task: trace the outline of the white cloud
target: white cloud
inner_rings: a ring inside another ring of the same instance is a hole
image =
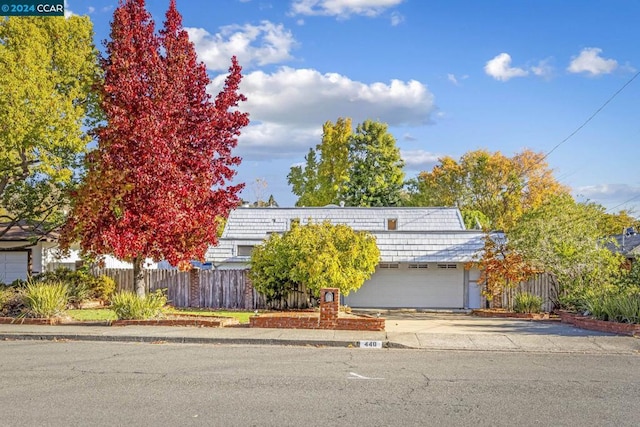
[[[420,171],[426,170],[432,168],[438,161],[441,156],[427,151],[421,150],[401,150],[401,156],[405,162],[405,168],[409,170]]]
[[[268,159],[278,158],[297,157],[307,153],[308,148],[314,146],[320,142],[322,133],[321,126],[316,127],[300,126],[286,124],[268,123],[261,123],[253,124],[244,129],[238,143],[238,154],[247,159],[257,159],[264,160],[266,156]]]
[[[506,53],[502,53],[487,62],[484,68],[486,74],[500,81],[506,81],[515,77],[523,77],[528,75],[528,71],[524,69],[516,67],[511,67],[511,62],[512,60],[510,55]]]
[[[392,26],[396,26],[402,23],[405,19],[403,15],[397,12],[393,12],[391,15],[391,24]]]
[[[553,73],[553,68],[550,64],[551,58],[546,59],[542,60],[535,66],[531,67],[531,70],[534,75],[545,78],[550,78]]]
[[[597,184],[599,185],[584,186],[576,188],[575,192],[586,199],[614,201],[618,200],[621,201],[628,200],[635,197],[640,198],[640,186],[632,186],[628,184]]]
[[[68,17],[72,16],[76,14],[69,8],[67,0],[64,0],[64,14],[65,18],[70,18]]]
[[[93,14],[95,11],[95,7],[89,6],[87,7],[88,13],[89,14]]]
[[[263,21],[258,25],[233,25],[222,27],[219,33],[212,35],[207,30],[200,28],[186,28],[191,40],[194,44],[200,60],[204,62],[209,69],[218,71],[227,69],[230,63],[230,58],[235,55],[245,69],[259,64],[259,66],[283,62],[292,59],[290,52],[297,44],[291,32],[285,29],[282,24],[275,24],[268,21]]]
[[[470,77],[467,75],[457,76],[451,73],[450,72],[447,76],[448,81],[449,81],[455,85],[458,86],[460,85],[460,81],[468,79]]]
[[[378,15],[387,9],[397,6],[405,0],[296,0],[292,3],[291,12],[292,15],[314,15],[335,16],[341,19],[349,18],[352,15],[360,15],[373,17]]]
[[[612,59],[606,59],[600,56],[602,49],[598,48],[584,48],[577,57],[572,57],[572,61],[567,69],[570,73],[580,73],[584,72],[594,76],[612,73],[618,66],[617,61]]]
[[[433,95],[423,83],[414,80],[408,81],[393,80],[389,83],[376,82],[369,84],[355,81],[336,73],[321,73],[316,70],[282,67],[274,73],[256,71],[245,75],[239,90],[248,97],[248,101],[242,104],[242,110],[249,112],[252,125],[244,131],[240,141],[239,149],[244,152],[264,151],[275,157],[304,154],[307,148],[318,143],[322,124],[328,120],[334,121],[340,117],[351,117],[354,125],[367,119],[378,120],[391,126],[408,126],[428,124],[432,122],[431,117],[436,109]],[[215,77],[209,89],[215,95],[222,87],[225,75]]]

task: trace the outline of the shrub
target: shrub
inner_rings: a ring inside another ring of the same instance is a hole
[[[538,296],[525,292],[520,292],[515,295],[514,300],[514,311],[518,313],[539,313],[542,308],[542,298]]]
[[[27,317],[46,318],[56,317],[62,315],[68,303],[68,288],[64,283],[58,282],[51,282],[47,283],[32,283],[28,284],[24,293],[25,312],[24,313]]]
[[[92,291],[89,284],[85,282],[74,282],[67,284],[68,290],[68,302],[73,305],[77,307],[82,303],[90,299],[92,294]]]
[[[108,301],[115,292],[116,288],[116,282],[107,276],[103,276],[96,277],[84,271],[73,271],[66,268],[60,268],[53,271],[43,273],[33,278],[40,282],[64,282],[69,288],[70,297],[70,302],[77,305],[89,299],[96,299],[104,301]]]
[[[108,301],[115,294],[117,285],[115,281],[111,278],[105,275],[102,275],[97,277],[93,277],[92,288],[92,297],[99,300],[104,301]]]
[[[147,295],[143,298],[138,297],[134,292],[124,291],[114,295],[111,302],[111,307],[114,311],[118,319],[127,320],[141,320],[157,318],[161,317],[163,313],[163,307],[167,304],[167,299],[165,295],[161,290]]]
[[[5,317],[13,317],[17,316],[25,310],[23,290],[8,286],[0,287],[0,316]]]
[[[586,306],[590,315],[597,319],[616,322],[627,323],[631,323],[640,324],[640,296],[636,294],[631,295],[625,292],[621,292],[617,294],[600,296],[592,296],[586,300]]]

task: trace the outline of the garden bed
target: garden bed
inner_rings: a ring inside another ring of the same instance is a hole
[[[550,320],[551,318],[550,313],[518,313],[501,309],[477,309],[472,311],[472,315],[480,317],[507,318],[530,320]]]

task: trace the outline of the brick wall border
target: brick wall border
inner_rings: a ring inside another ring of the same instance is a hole
[[[385,331],[385,319],[366,316],[350,317],[339,317],[335,323],[326,324],[320,324],[320,318],[318,314],[311,314],[303,316],[284,313],[269,313],[250,317],[250,327],[263,328],[296,329],[313,329],[336,330],[373,331]]]
[[[573,325],[578,328],[589,330],[612,333],[620,335],[639,336],[640,338],[640,324],[632,324],[600,320],[574,313],[561,311],[559,314],[561,322]]]

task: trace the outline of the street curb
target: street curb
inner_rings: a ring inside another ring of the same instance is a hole
[[[110,336],[66,334],[5,334],[0,334],[0,341],[11,340],[61,341],[86,341],[154,343],[202,344],[250,345],[266,345],[299,346],[359,348],[359,341],[308,340],[265,339],[251,338],[217,338],[183,337],[141,336]],[[399,344],[391,343],[386,340],[383,344],[383,348],[411,348]]]

